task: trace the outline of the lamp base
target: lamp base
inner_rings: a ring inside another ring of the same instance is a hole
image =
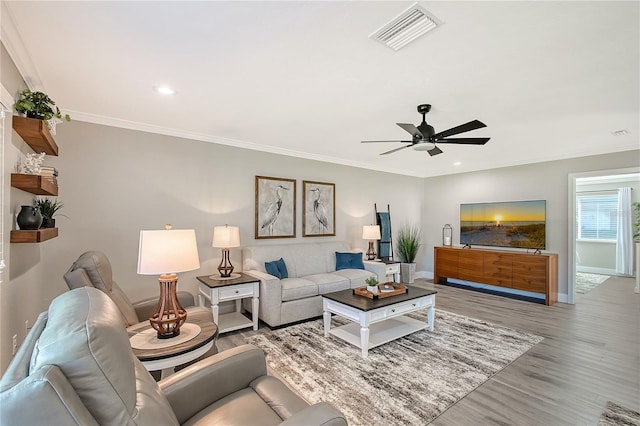
[[[180,335],[180,330],[178,329],[179,330],[174,330],[173,332],[165,334],[161,334],[160,332],[157,332],[157,338],[160,339],[170,339],[176,337]]]
[[[185,309],[181,304],[177,297],[177,274],[164,274],[159,277],[160,293],[160,297],[152,315],[149,320],[150,324],[157,332],[158,339],[167,339],[175,337],[180,334],[180,328],[185,322],[187,317],[187,313]]]
[[[369,242],[368,251],[366,252],[367,258],[367,260],[375,260],[377,253],[376,253],[374,248],[374,244],[373,240],[370,240]]]
[[[222,278],[231,278],[234,268],[230,261],[229,254],[229,248],[222,248],[222,258],[218,268],[217,268]]]

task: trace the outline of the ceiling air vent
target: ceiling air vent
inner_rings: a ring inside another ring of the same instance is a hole
[[[398,50],[417,38],[441,25],[442,21],[416,3],[408,9],[388,23],[370,35],[369,37],[386,45],[394,50]]]

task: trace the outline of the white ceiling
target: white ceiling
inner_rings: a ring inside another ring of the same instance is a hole
[[[42,88],[75,119],[139,129],[390,172],[425,177],[640,148],[640,7],[640,2],[587,1],[485,2],[426,1],[418,3],[445,23],[396,53],[367,36],[414,3],[401,1],[175,2],[108,2],[7,1],[2,25],[12,20],[21,40],[9,40],[3,29],[3,41],[14,58],[25,55],[16,45],[29,52],[32,68],[16,60],[33,88]],[[408,149],[386,156],[377,155],[401,144],[360,144],[361,140],[409,139],[396,122],[420,123],[416,107],[423,102],[434,105],[426,119],[438,132],[478,118],[488,126],[459,136],[491,136],[486,146],[440,145],[445,154],[434,156]],[[153,92],[152,86],[169,85],[179,92],[170,98]],[[626,128],[630,134],[616,137],[610,132]]]

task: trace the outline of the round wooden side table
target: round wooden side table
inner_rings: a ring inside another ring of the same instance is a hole
[[[148,371],[153,371],[162,370],[161,378],[164,378],[173,373],[175,367],[194,360],[208,352],[214,345],[218,335],[218,328],[216,324],[212,322],[196,318],[192,320],[188,317],[185,324],[194,324],[200,327],[200,331],[198,335],[187,341],[166,347],[161,348],[145,349],[132,348],[134,355],[138,358]],[[127,328],[130,338],[151,328],[150,323],[146,322]]]

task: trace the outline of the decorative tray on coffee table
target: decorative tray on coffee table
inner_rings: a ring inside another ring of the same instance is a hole
[[[378,293],[373,293],[367,290],[367,287],[358,287],[353,289],[353,293],[371,299],[378,299],[407,293],[408,290],[406,286],[401,284],[397,284],[392,282],[386,282],[378,285]],[[389,286],[393,287],[393,290],[388,291],[383,291],[382,288],[389,287]]]

